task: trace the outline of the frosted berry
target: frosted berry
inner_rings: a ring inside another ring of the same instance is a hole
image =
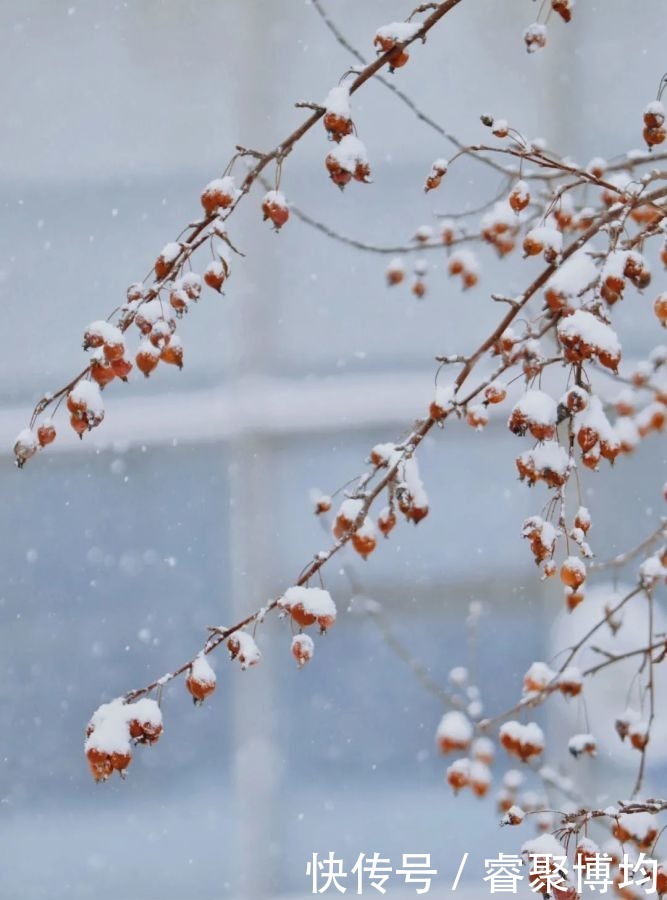
[[[201,195],[201,203],[206,214],[210,216],[230,207],[234,202],[237,196],[234,180],[230,175],[225,177],[213,180],[207,185]]]
[[[37,439],[40,447],[44,447],[52,443],[56,437],[56,430],[50,420],[40,425],[37,430]]]
[[[179,338],[177,336],[173,336],[161,351],[159,359],[168,364],[175,365],[181,370],[183,367],[183,348]]]
[[[138,368],[146,378],[150,376],[151,372],[157,367],[160,357],[160,351],[151,344],[150,341],[143,341],[140,345],[137,353],[135,359],[136,364]]]
[[[208,264],[204,272],[204,280],[207,285],[220,293],[223,285],[228,273],[227,268],[222,261],[215,260]]]
[[[308,634],[298,634],[292,639],[291,650],[292,655],[300,668],[312,659],[314,652],[314,643]]]
[[[279,190],[272,190],[267,193],[263,199],[262,208],[264,220],[270,220],[277,232],[289,219],[289,209],[284,195]]]
[[[203,654],[201,654],[193,661],[186,679],[186,687],[193,698],[194,705],[199,705],[216,690],[216,675]]]

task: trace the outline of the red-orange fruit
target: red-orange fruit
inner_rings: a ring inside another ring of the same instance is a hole
[[[111,367],[114,373],[114,375],[124,381],[127,381],[127,377],[134,366],[132,364],[129,360],[122,358],[121,359],[115,360],[111,363]]]
[[[202,703],[205,698],[212,694],[215,690],[217,684],[210,682],[205,682],[193,677],[191,672],[186,679],[186,687],[196,702]]]
[[[41,447],[46,446],[54,441],[56,437],[56,428],[51,424],[43,424],[38,427],[37,434],[38,441]]]

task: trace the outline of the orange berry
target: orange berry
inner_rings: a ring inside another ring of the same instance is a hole
[[[124,381],[127,381],[127,377],[132,369],[133,367],[131,362],[123,358],[115,360],[111,363],[111,367],[114,373],[114,375]]]
[[[160,351],[156,348],[148,341],[143,341],[139,348],[135,358],[136,365],[145,377],[149,377],[150,373],[157,367],[160,357]]]
[[[156,278],[161,281],[170,273],[177,259],[181,255],[182,248],[180,244],[173,242],[165,246],[155,262],[154,269]]]
[[[375,550],[377,543],[376,539],[373,533],[359,532],[355,532],[352,534],[351,541],[353,546],[357,553],[364,559],[365,559]]]
[[[663,293],[658,296],[654,302],[654,312],[663,327],[667,327],[667,293]]]
[[[306,611],[302,603],[297,603],[290,606],[289,611],[291,616],[300,627],[308,627],[316,622],[316,616],[310,612]]]
[[[456,761],[447,769],[446,776],[447,783],[451,786],[455,793],[470,784],[470,764],[468,759],[461,759]]]
[[[116,752],[111,753],[111,765],[113,770],[118,771],[122,777],[132,761],[132,755],[130,751],[122,752],[114,751]]]
[[[572,612],[586,598],[583,592],[576,590],[568,589],[565,594],[566,603],[568,611]]]
[[[651,128],[645,127],[643,130],[643,137],[645,142],[649,148],[662,144],[667,137],[667,130],[663,127]]]
[[[576,590],[583,584],[586,579],[586,569],[584,563],[576,557],[570,556],[563,563],[560,570],[560,576],[561,580],[565,586]]]
[[[104,781],[108,779],[112,773],[114,768],[112,762],[111,755],[94,747],[90,747],[86,752],[86,755],[91,773],[96,782]]]
[[[292,655],[300,668],[312,659],[314,652],[314,643],[308,634],[298,634],[292,639],[291,650]]]
[[[543,251],[544,247],[543,243],[529,234],[524,238],[523,245],[523,249],[525,257],[537,255]]]
[[[216,260],[209,263],[205,270],[203,278],[207,285],[216,291],[221,292],[222,286],[228,273],[227,268],[223,262]]]
[[[160,360],[168,364],[176,365],[179,369],[183,369],[183,348],[179,338],[174,336],[162,350],[160,354]]]
[[[200,197],[201,203],[207,215],[211,216],[222,210],[229,208],[234,201],[237,195],[234,181],[231,176],[225,176],[222,178],[216,179],[210,182],[205,188]]]
[[[106,360],[110,362],[120,359],[124,356],[125,350],[124,342],[116,342],[114,343],[105,343],[103,352]]]
[[[323,124],[329,135],[332,139],[338,142],[343,137],[353,132],[353,124],[351,119],[342,115],[332,112],[327,112],[323,119]]]
[[[76,432],[81,439],[84,433],[88,430],[88,424],[85,418],[81,418],[73,414],[70,418],[70,422],[71,426]]]
[[[409,52],[405,49],[401,49],[397,47],[388,55],[389,69],[392,73],[395,69],[403,67],[409,60]]]
[[[520,180],[513,188],[509,196],[509,202],[512,209],[517,213],[518,213],[525,209],[530,203],[530,195],[526,183]]]
[[[174,310],[178,318],[181,317],[187,312],[190,301],[189,297],[184,290],[178,289],[171,292],[169,300],[171,306]]]
[[[216,675],[203,654],[200,654],[194,661],[191,666],[186,681],[186,687],[193,698],[194,705],[199,705],[216,690]]]
[[[56,437],[56,429],[50,421],[39,426],[37,430],[37,438],[40,446],[43,447],[48,445],[54,441]]]
[[[102,388],[115,379],[115,374],[113,366],[107,359],[92,359],[90,367],[91,378]]]
[[[129,302],[137,302],[143,298],[143,285],[139,283],[135,283],[130,285],[127,289],[126,295]]]
[[[342,189],[352,180],[352,173],[342,167],[336,158],[332,154],[328,154],[325,160],[325,164],[331,179],[334,183]]]
[[[572,15],[572,0],[552,0],[552,9],[566,22],[570,22]]]
[[[395,526],[397,522],[396,516],[394,512],[390,507],[386,507],[380,514],[378,518],[378,528],[386,539]]]
[[[267,193],[263,199],[262,208],[264,220],[270,219],[273,224],[276,232],[289,220],[289,209],[284,196],[279,190],[272,190]]]

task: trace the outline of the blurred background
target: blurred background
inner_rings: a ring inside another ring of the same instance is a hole
[[[387,624],[440,684],[454,665],[473,665],[487,715],[513,705],[526,667],[572,638],[573,618],[550,626],[562,603],[557,586],[543,587],[519,533],[524,516],[538,512],[544,500],[514,480],[517,443],[499,418],[481,436],[461,425],[426,440],[419,454],[432,512],[417,530],[403,526],[365,563],[353,558],[330,566],[325,578],[342,614],[305,672],[294,670],[287,623],[272,620],[258,631],[263,663],[245,674],[217,655],[218,692],[202,709],[194,709],[181,681],[164,694],[165,735],[155,747],[138,751],[126,782],[92,783],[82,751],[84,725],[97,705],[186,661],[202,643],[205,625],[235,622],[287,586],[328,538],[311,512],[309,489],[334,490],[358,472],[375,442],[396,439],[431,397],[435,355],[471,350],[499,315],[487,294],[517,290],[531,266],[484,255],[480,286],[464,295],[442,274],[439,254],[430,255],[429,294],[419,303],[406,288],[385,289],[384,258],[337,244],[293,218],[278,237],[261,221],[259,193],[243,202],[230,228],[246,259],[234,258],[226,296],[207,293],[181,327],[186,368],[160,367],[152,378],[108,389],[104,425],[79,445],[62,416],[56,445],[17,473],[9,450],[38,396],[67,382],[83,363],[83,328],[121,303],[127,285],[145,276],[161,247],[198,214],[200,190],[226,166],[235,144],[268,150],[303,119],[295,100],[321,101],[352,61],[308,2],[219,0],[8,0],[0,5],[0,219],[0,300],[3,312],[0,488],[3,508],[0,595],[0,896],[34,900],[191,900],[309,894],[306,861],[334,850],[350,869],[359,853],[430,853],[439,872],[431,893],[448,892],[463,852],[471,853],[460,891],[480,892],[484,856],[517,851],[517,837],[498,830],[493,801],[450,796],[433,738],[443,707],[392,651],[355,593],[382,603]],[[641,114],[665,68],[662,0],[609,0],[578,3],[571,25],[552,21],[547,51],[528,57],[521,36],[538,11],[530,0],[463,0],[394,78],[428,113],[465,142],[487,139],[478,115],[491,112],[579,160],[616,154],[641,144]],[[496,176],[473,162],[461,163],[433,197],[421,191],[430,163],[453,149],[376,83],[354,97],[353,118],[370,155],[374,183],[336,191],[325,174],[326,134],[316,128],[287,159],[281,186],[293,204],[350,237],[388,244],[405,242],[436,214],[476,206],[498,190]],[[653,528],[656,492],[664,479],[664,446],[654,439],[608,473],[586,479],[587,502],[595,517],[594,546],[607,558]],[[334,20],[369,59],[376,27],[405,17],[410,8],[397,0],[323,0]],[[626,359],[649,347],[653,316],[642,299],[619,310]],[[596,770],[577,769],[600,794],[626,791],[630,779],[615,745]],[[558,764],[582,710],[564,713],[559,699],[546,722]],[[470,657],[466,618],[471,601],[483,603],[474,659]]]

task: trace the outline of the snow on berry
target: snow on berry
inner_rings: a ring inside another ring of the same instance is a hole
[[[483,430],[488,423],[489,420],[486,408],[483,404],[476,404],[467,406],[466,418],[467,424],[479,431]]]
[[[539,661],[531,664],[531,665],[524,676],[523,685],[524,694],[529,694],[542,692],[551,684],[555,677],[555,673],[551,669],[546,663]]]
[[[125,709],[129,725],[130,736],[138,743],[145,744],[153,744],[158,740],[163,730],[163,718],[159,704],[151,698],[141,698],[135,702],[126,704]]]
[[[307,662],[311,660],[314,654],[314,643],[311,637],[303,632],[294,636],[292,640],[291,649],[292,655],[296,661],[299,668],[303,667]]]
[[[123,335],[119,328],[104,320],[98,320],[91,323],[86,329],[84,333],[84,349],[94,348],[98,348],[106,344],[110,344],[114,345],[123,344]]]
[[[480,798],[486,795],[492,783],[492,773],[488,766],[483,762],[479,760],[472,760],[470,764],[469,773],[469,784],[474,794]]]
[[[573,556],[568,556],[563,562],[561,566],[560,573],[561,580],[565,586],[576,590],[583,584],[586,579],[586,568],[584,563],[580,558]]]
[[[520,850],[521,855],[527,863],[532,864],[537,870],[537,865],[546,858],[547,864],[556,867],[556,860],[567,858],[567,851],[561,842],[550,833],[546,833],[530,839],[523,844]],[[539,887],[531,878],[531,889],[536,892]],[[543,861],[538,871],[542,874],[544,866]],[[539,891],[544,893],[549,891]]]
[[[297,624],[302,627],[307,627],[317,622],[323,632],[333,625],[336,619],[337,612],[335,604],[328,591],[324,589],[301,586],[294,586],[289,588],[279,600],[278,605],[289,613]]]
[[[399,466],[397,492],[399,500],[399,507],[407,519],[417,524],[428,515],[429,508],[428,499],[419,471],[417,460],[414,455],[401,461]]]
[[[430,406],[429,413],[432,419],[440,420],[444,418],[449,410],[453,407],[455,400],[456,385],[454,383],[436,384],[435,396]]]
[[[528,53],[533,53],[546,46],[547,38],[547,29],[545,25],[538,23],[533,23],[524,30],[523,37]]]
[[[495,755],[495,745],[491,738],[484,736],[480,736],[473,741],[471,749],[471,755],[473,759],[478,760],[484,763],[488,766],[492,765]]]
[[[509,203],[513,211],[517,214],[524,210],[529,205],[530,199],[530,194],[527,183],[519,179],[513,187],[509,196]]]
[[[334,536],[338,539],[342,538],[353,528],[354,524],[361,513],[365,502],[359,498],[347,498],[342,502],[336,515],[332,529]]]
[[[579,695],[583,688],[583,675],[580,669],[574,666],[569,666],[557,678],[557,682],[558,690],[565,696],[571,697]]]
[[[322,122],[331,139],[338,142],[344,137],[352,133],[353,127],[351,115],[349,88],[345,84],[334,87],[330,90],[324,102],[325,114]]]
[[[351,134],[345,136],[329,153],[326,158],[326,166],[334,183],[343,188],[353,178],[358,181],[369,182],[370,172],[367,153],[365,146],[359,138]]]
[[[641,438],[654,431],[662,431],[664,427],[666,418],[666,406],[661,402],[653,402],[648,405],[638,412],[634,420]]]
[[[99,417],[103,417],[104,413],[104,405],[99,387],[93,382],[82,379],[74,386],[68,395],[68,402],[80,409],[88,411],[94,416]]]
[[[427,243],[433,238],[433,227],[425,224],[418,227],[413,238],[420,243]],[[422,266],[428,266],[425,260],[422,260]],[[416,274],[426,274],[423,272],[416,272]]]
[[[503,724],[498,732],[501,744],[509,754],[517,756],[524,762],[531,758],[539,755],[543,752],[545,745],[544,735],[540,727],[535,723],[522,724],[517,721],[510,721]]]
[[[354,548],[361,557],[365,560],[375,550],[377,541],[374,523],[370,517],[366,516],[360,527],[353,532],[351,539]]]
[[[612,830],[614,837],[623,844],[630,841],[635,844],[639,850],[646,851],[652,846],[658,834],[658,821],[653,815],[647,812],[639,812],[635,813],[624,813],[619,816]]]
[[[93,715],[87,729],[84,749],[91,772],[96,781],[106,781],[115,770],[123,776],[132,759],[130,726],[128,717],[127,706],[121,698],[98,707]]]
[[[640,564],[639,571],[639,576],[640,582],[645,589],[650,589],[667,577],[667,569],[663,564],[659,555],[655,555],[649,557]]]
[[[396,257],[390,261],[385,271],[387,282],[390,286],[393,286],[401,283],[405,277],[406,268],[404,260],[400,257]]]
[[[565,350],[565,355],[569,362],[578,363],[591,358],[596,355],[602,365],[615,371],[621,358],[621,346],[615,331],[608,325],[589,312],[582,310],[576,310],[573,314],[560,320],[557,326],[557,334]]]
[[[39,445],[38,435],[30,428],[26,428],[21,430],[15,439],[13,450],[17,467],[22,468],[27,461],[35,454]]]
[[[523,248],[525,257],[543,253],[545,260],[549,263],[553,264],[558,260],[562,251],[563,237],[561,232],[554,228],[546,226],[540,226],[531,229],[526,235],[523,242]]]
[[[182,251],[182,245],[175,242],[169,242],[164,246],[157,259],[154,267],[156,278],[160,281],[166,278],[172,269],[174,264]]]
[[[332,498],[318,489],[312,488],[309,494],[310,498],[315,514],[320,515],[330,511],[332,504]]]
[[[597,280],[598,271],[588,252],[580,250],[567,259],[548,280],[545,287],[545,298],[552,311],[557,311],[567,306],[570,307],[577,302],[579,297]]]
[[[586,733],[578,734],[571,737],[568,742],[568,749],[570,754],[577,759],[584,755],[594,757],[597,752],[597,742],[593,735]]]
[[[221,260],[214,260],[209,263],[204,271],[204,280],[207,285],[216,291],[221,292],[223,284],[228,274],[227,268]]]
[[[434,161],[431,167],[429,174],[426,179],[425,186],[425,192],[435,189],[440,186],[442,179],[446,173],[448,168],[448,160],[441,158]]]
[[[157,367],[160,358],[161,350],[152,343],[149,339],[145,339],[139,345],[135,359],[136,364],[139,369],[147,379],[153,370]]]
[[[262,204],[262,208],[264,220],[270,220],[274,226],[275,231],[279,231],[289,218],[289,208],[284,194],[278,190],[270,190],[265,194]]]
[[[204,189],[201,196],[201,202],[206,214],[210,216],[218,213],[222,210],[228,209],[238,198],[242,193],[237,189],[233,176],[227,175],[223,177],[215,179],[208,184]]]
[[[253,636],[248,632],[241,629],[233,633],[227,640],[227,648],[230,654],[231,659],[239,661],[242,671],[257,664],[261,658],[261,652],[258,647]]]
[[[554,438],[557,420],[557,404],[551,396],[542,390],[527,390],[514,407],[508,422],[509,429],[515,434],[523,436],[528,430],[536,440],[541,441]]]
[[[507,394],[507,386],[501,381],[496,379],[487,385],[484,390],[484,398],[486,403],[491,404],[497,404],[503,402]]]
[[[457,710],[453,710],[444,714],[436,731],[436,741],[440,751],[444,754],[467,751],[470,746],[473,736],[473,728],[472,724],[465,714]]]
[[[450,275],[460,275],[462,280],[462,285],[464,289],[472,287],[477,283],[479,275],[479,264],[475,255],[472,251],[466,250],[456,250],[450,255],[448,266],[448,271]]]
[[[544,481],[548,487],[560,487],[566,482],[570,467],[570,460],[566,451],[555,441],[546,441],[534,448],[521,454],[517,459],[517,467],[521,481],[525,480],[531,485],[539,481]]]
[[[374,43],[380,46],[383,51],[389,50],[397,44],[411,40],[417,33],[421,27],[419,23],[414,23],[402,21],[388,24],[377,29],[375,36]]]
[[[214,671],[206,658],[204,653],[200,652],[194,660],[190,667],[186,680],[186,686],[193,698],[194,705],[200,705],[209,695],[213,693],[216,687],[217,679]]]
[[[515,804],[509,807],[509,808],[501,820],[501,825],[507,825],[516,826],[521,824],[525,817],[525,811],[519,806]]]
[[[553,556],[556,540],[560,533],[550,522],[544,520],[539,516],[532,516],[524,521],[522,531],[522,536],[530,541],[530,546],[537,564],[541,563]]]
[[[456,793],[463,788],[469,785],[470,781],[470,773],[471,767],[470,760],[466,758],[462,758],[455,761],[446,769],[446,779],[448,783]]]

